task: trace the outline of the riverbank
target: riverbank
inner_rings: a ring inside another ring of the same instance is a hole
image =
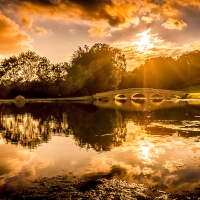
[[[57,98],[30,98],[21,100],[20,102],[26,102],[24,103],[29,102],[27,103],[36,102],[56,102],[60,101],[58,102],[63,101],[94,101],[94,100],[93,96],[84,96],[80,97],[73,97],[59,98],[61,97]],[[14,99],[0,99],[0,103],[14,103],[17,101]]]
[[[189,93],[187,97],[190,99],[200,99],[200,93]]]
[[[185,192],[186,193],[172,195],[164,191],[160,191],[155,188],[148,189],[142,184],[137,184],[112,178],[110,179],[103,178],[91,180],[81,179],[69,173],[70,174],[55,177],[47,178],[40,178],[32,182],[33,186],[26,189],[21,192],[10,193],[0,195],[0,199],[5,200],[9,199],[10,200],[19,200],[26,199],[30,200],[50,199],[57,199],[90,200],[105,200],[109,199],[120,200],[141,200],[146,199],[150,200],[157,199],[161,200],[170,199],[188,199],[199,200],[200,193],[193,194]]]

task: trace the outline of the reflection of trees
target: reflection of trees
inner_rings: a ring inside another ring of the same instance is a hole
[[[91,105],[81,105],[77,106],[70,104],[53,104],[37,103],[35,104],[27,104],[22,108],[18,108],[13,105],[0,105],[1,109],[0,125],[1,135],[7,142],[18,145],[18,144],[31,149],[36,147],[43,142],[47,142],[55,135],[63,136],[74,135],[77,145],[88,148],[93,148],[98,151],[107,150],[111,149],[114,146],[119,146],[125,139],[126,129],[121,117],[120,113],[117,113],[113,110],[99,110]]]
[[[1,118],[1,124],[2,130],[1,132],[3,137],[7,142],[11,142],[13,144],[20,144],[25,147],[27,147],[31,149],[34,148],[40,144],[44,142],[48,142],[51,139],[52,135],[58,134],[59,135],[68,134],[69,130],[67,128],[66,113],[63,113],[63,120],[61,123],[54,118],[55,117],[50,117],[49,120],[35,119],[32,117],[30,113],[24,113],[26,114],[6,115],[2,115]]]
[[[102,151],[109,150],[114,146],[118,146],[122,143],[125,138],[126,132],[125,124],[123,122],[118,116],[115,110],[109,110],[99,109],[94,112],[88,112],[87,110],[81,109],[75,106],[74,107],[70,107],[71,111],[69,116],[68,114],[68,121],[69,127],[73,128],[72,129],[78,145],[82,146],[81,147],[85,146],[88,148],[92,147],[93,148],[98,151]]]
[[[174,125],[180,126],[183,120],[196,120],[195,117],[199,112],[199,106],[187,105],[180,107],[169,109],[164,109],[161,111],[153,111],[137,112],[119,111],[112,109],[102,109],[92,106],[94,105],[78,104],[52,103],[40,103],[28,104],[21,108],[16,107],[14,104],[0,104],[0,131],[3,138],[8,142],[21,145],[28,148],[33,148],[44,142],[48,142],[54,135],[63,136],[73,135],[77,145],[87,148],[93,148],[97,151],[105,151],[110,149],[115,146],[120,146],[126,138],[126,122],[130,121],[143,128],[148,134],[155,135],[161,135],[165,134],[170,135],[174,133],[175,129],[152,125],[155,122],[167,120],[165,124],[172,120]],[[196,135],[199,133],[187,130],[187,137]],[[178,132],[181,136],[186,136],[184,130],[179,129]]]
[[[23,146],[31,149],[35,147],[44,142],[47,142],[51,139],[52,135],[69,135],[71,130],[68,129],[67,116],[66,112],[56,113],[56,109],[48,108],[53,105],[39,104],[29,104],[22,108],[15,107],[12,105],[1,105],[0,128],[1,134],[6,141],[17,145],[19,144]]]

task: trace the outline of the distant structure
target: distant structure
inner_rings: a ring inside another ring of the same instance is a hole
[[[21,95],[17,95],[19,96],[15,97],[15,101],[25,101],[25,98]]]
[[[21,95],[17,95],[19,96],[15,97],[15,105],[18,107],[23,107],[25,104],[25,98]]]
[[[130,88],[126,89],[110,91],[99,93],[94,94],[93,97],[98,100],[105,99],[109,100],[114,99],[135,99],[139,98],[148,99],[166,99],[179,98],[183,98],[186,94],[186,93],[182,91],[168,90],[159,89],[147,88]]]

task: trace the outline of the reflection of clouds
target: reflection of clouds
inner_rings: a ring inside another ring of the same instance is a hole
[[[145,175],[153,174],[154,172],[154,170],[152,168],[146,167],[144,169],[143,167],[142,173]]]
[[[189,190],[193,190],[200,181],[198,176],[200,163],[199,154],[200,153],[199,148],[200,142],[195,142],[193,138],[186,138],[180,137],[176,134],[163,136],[151,135],[147,134],[141,126],[131,121],[126,124],[127,131],[126,140],[120,147],[116,147],[110,152],[104,153],[93,157],[90,162],[90,166],[87,172],[92,174],[101,172],[105,174],[109,174],[109,172],[112,168],[112,166],[119,166],[126,170],[126,174],[121,177],[126,180],[147,184],[148,186],[152,186],[163,189],[168,188],[169,192],[175,190],[183,191],[186,187]],[[121,175],[119,175],[120,179]]]
[[[178,160],[167,160],[165,166],[164,164],[164,168],[165,168],[171,172],[173,172],[180,169],[184,169],[186,166],[182,160],[180,159]]]
[[[146,146],[141,146],[142,153],[145,159],[148,159],[149,157],[149,152],[150,148]]]
[[[173,185],[173,181],[174,182],[179,180],[179,178],[177,174],[169,174],[171,175],[166,175],[163,180],[163,181],[165,185]]]
[[[15,176],[21,172],[24,166],[28,165],[34,157],[35,155],[35,153],[22,148],[23,147],[17,147],[10,144],[5,144],[7,145],[1,145],[0,148],[0,157],[1,157],[0,168],[1,169],[3,169],[3,177],[4,178],[0,179],[1,182],[0,183],[3,184],[5,183],[5,180]],[[2,170],[1,171],[2,174]]]
[[[152,152],[152,149],[153,147],[150,148],[150,147],[142,145],[142,146],[139,147],[138,153],[138,157],[141,161],[143,163],[149,165],[154,163],[155,162],[153,157],[154,157],[155,152]],[[150,152],[151,149],[151,154]]]
[[[32,152],[17,146],[9,144],[7,149],[3,154],[0,150],[0,155],[3,162],[0,165],[6,168],[5,179],[0,179],[2,185],[7,178],[19,175],[12,184],[17,184],[16,180],[21,180],[37,178],[39,176],[53,176],[58,174],[63,170],[72,172],[77,175],[101,173],[106,174],[113,170],[113,166],[118,166],[123,170],[118,174],[120,178],[135,182],[136,181],[153,186],[174,188],[177,184],[179,188],[187,187],[190,183],[184,183],[187,181],[195,182],[196,184],[200,183],[198,175],[200,164],[200,143],[196,139],[199,137],[193,137],[187,138],[181,137],[176,133],[168,135],[165,129],[161,126],[162,134],[160,135],[157,134],[157,129],[151,130],[151,135],[146,129],[148,125],[139,125],[137,116],[134,120],[130,118],[126,121],[123,121],[123,116],[119,115],[117,119],[117,126],[112,126],[113,136],[115,133],[118,139],[123,141],[117,147],[113,146],[111,150],[106,152],[96,152],[90,145],[89,149],[77,147],[74,140],[75,136],[65,137],[53,137],[48,143],[44,143]],[[67,117],[65,113],[62,122],[57,123],[54,119],[42,123],[41,127],[42,131],[47,132],[47,126],[50,134],[53,134],[53,127],[57,130],[68,129]],[[29,115],[23,117],[18,116],[18,126],[11,119],[8,126],[13,130],[18,129],[22,134],[27,129],[21,124],[27,124],[32,127],[30,123],[35,124],[34,120],[28,124]],[[199,121],[183,121],[189,129],[199,125]],[[151,123],[152,127],[158,126],[169,123],[174,123],[174,121],[159,121],[156,123]],[[3,144],[3,139],[0,139],[0,149]],[[168,128],[175,132],[170,124]],[[189,188],[195,187],[195,184],[191,184]],[[153,119],[143,124],[149,124]],[[12,126],[9,125],[12,121]],[[99,137],[104,137],[104,134]],[[181,180],[186,180],[185,182]]]
[[[24,174],[24,175],[26,178],[33,177],[36,175],[35,168],[34,166],[28,166],[30,167],[26,168],[23,170]]]
[[[88,170],[86,171],[89,173],[100,173],[98,172],[104,173],[108,173],[113,166],[120,166],[120,168],[126,169],[126,176],[124,173],[122,178],[130,180],[133,180],[132,177],[133,176],[141,174],[141,170],[139,165],[134,165],[128,164],[123,161],[118,160],[112,156],[108,155],[101,155],[103,156],[97,155],[92,158],[90,162],[90,166]]]
[[[199,146],[193,147],[191,149],[194,153],[198,153],[196,152],[200,151],[200,144],[197,145]]]
[[[45,159],[44,158],[39,160],[38,160],[36,164],[37,169],[40,169],[45,168],[49,166],[53,166],[54,164],[53,160]]]

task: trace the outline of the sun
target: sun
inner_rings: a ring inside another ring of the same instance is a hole
[[[151,44],[152,35],[150,33],[151,29],[149,29],[145,31],[136,35],[138,38],[139,36],[139,39],[136,43],[138,47],[138,50],[142,52],[146,51],[153,47],[154,46],[152,42]]]

